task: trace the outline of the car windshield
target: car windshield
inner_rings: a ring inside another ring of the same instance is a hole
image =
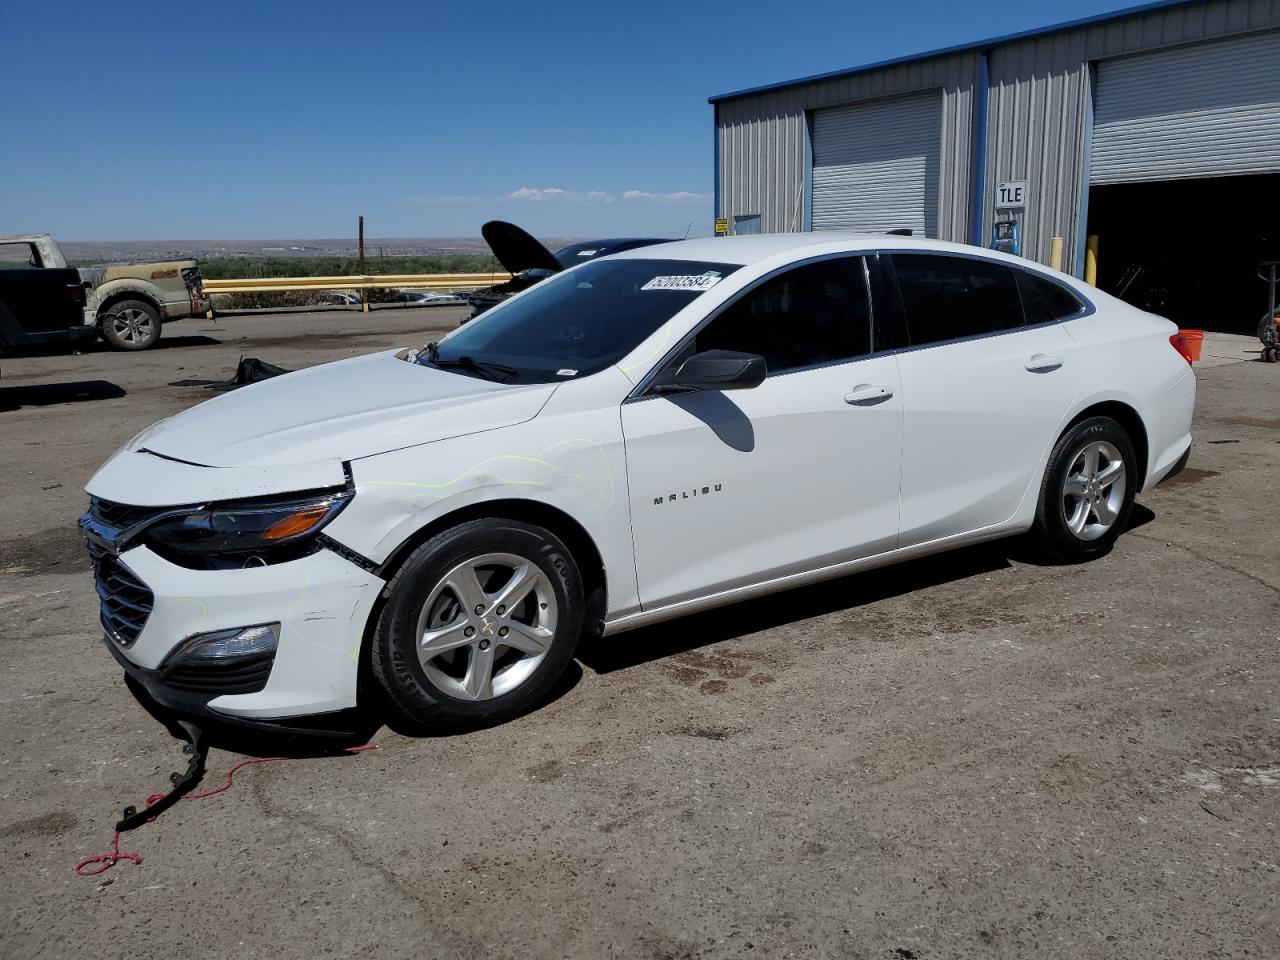
[[[739,267],[729,264],[659,259],[604,259],[586,263],[578,269],[546,279],[517,298],[497,306],[418,355],[418,362],[469,375],[516,383],[550,382],[587,376],[619,361],[676,313]]]

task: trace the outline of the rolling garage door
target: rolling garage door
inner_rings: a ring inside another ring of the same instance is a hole
[[[814,111],[812,129],[812,227],[816,230],[849,230],[881,233],[891,229],[908,228],[916,235],[937,236],[938,188],[941,136],[941,96],[936,91],[927,94]]]
[[[1090,182],[1099,184],[1280,171],[1280,33],[1271,32],[1099,63],[1097,70]]]

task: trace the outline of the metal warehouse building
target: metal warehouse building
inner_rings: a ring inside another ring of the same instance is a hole
[[[838,229],[877,232],[899,229],[960,242],[991,245],[994,224],[1017,221],[1022,255],[1048,264],[1059,239],[1062,269],[1084,275],[1088,238],[1096,236],[1098,285],[1196,326],[1249,329],[1264,309],[1265,287],[1254,275],[1258,261],[1280,257],[1280,0],[1178,0],[853,69],[715,96],[715,213],[736,233]]]

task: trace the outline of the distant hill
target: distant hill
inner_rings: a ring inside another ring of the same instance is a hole
[[[222,258],[259,258],[352,257],[359,255],[355,238],[324,239],[95,241],[65,240],[59,237],[58,241],[68,259],[80,263],[92,262],[194,258],[207,261]],[[480,237],[457,238],[365,238],[366,257],[402,257],[488,254],[488,247]],[[571,242],[572,238],[544,238],[543,242],[552,250]]]

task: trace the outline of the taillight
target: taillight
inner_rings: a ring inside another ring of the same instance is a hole
[[[1169,342],[1173,347],[1183,358],[1187,362],[1189,366],[1193,364],[1193,357],[1189,344],[1180,332],[1174,334],[1169,337]]]
[[[79,283],[67,285],[67,289],[68,297],[75,303],[81,306],[85,306],[87,302],[87,295],[85,287]]]

